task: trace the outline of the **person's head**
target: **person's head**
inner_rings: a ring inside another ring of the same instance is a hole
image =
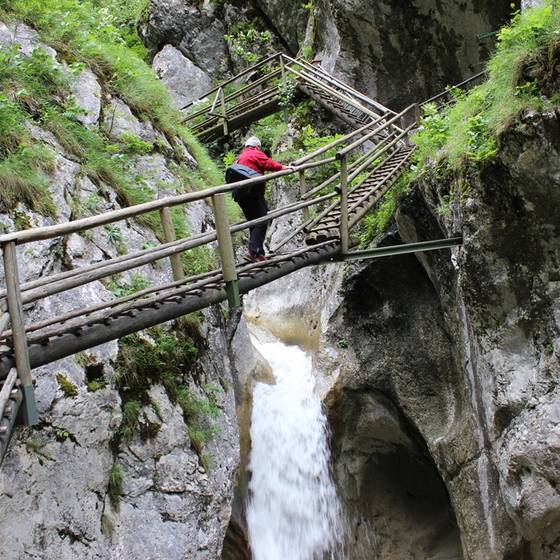
[[[259,138],[255,136],[250,136],[245,142],[244,146],[246,147],[250,147],[261,148],[261,142]]]

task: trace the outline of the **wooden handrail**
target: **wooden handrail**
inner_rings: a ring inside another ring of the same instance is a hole
[[[246,75],[249,74],[257,69],[282,55],[282,53],[278,52],[265,58],[251,66],[235,76],[229,79],[212,89],[208,91],[195,100],[194,100],[180,109],[180,110],[184,110],[191,106],[197,102],[202,100],[214,93],[219,89],[224,87]]]
[[[209,198],[217,194],[232,192],[244,187],[258,185],[280,177],[291,175],[301,170],[315,168],[332,162],[336,159],[332,157],[317,162],[307,163],[299,166],[293,170],[284,170],[234,183],[221,185],[193,193],[188,193],[156,200],[140,204],[94,216],[55,225],[36,228],[0,235],[0,245],[2,246],[14,240],[17,244],[24,244],[71,234],[131,218],[166,207],[172,207]]]
[[[401,119],[403,116],[416,107],[416,104],[412,104],[402,111],[401,113],[397,114],[387,121],[381,126],[354,142],[345,148],[337,152],[337,159],[341,159],[347,155],[347,154],[355,149],[360,146],[374,136],[390,126],[395,122]]]
[[[250,83],[238,90],[229,94],[225,98],[226,104],[236,98],[246,94],[247,92],[260,86],[267,81],[275,78],[280,75],[280,69],[274,70],[255,81]],[[187,122],[196,118],[206,113],[213,114],[208,110],[208,106],[190,114],[183,118],[183,122]]]
[[[295,60],[287,55],[282,55],[285,59],[305,67],[307,71],[313,72],[322,79],[334,84],[348,92],[350,94],[357,97],[362,101],[374,107],[383,113],[388,114],[396,114],[391,110],[369,98],[354,88],[327,73],[321,68],[317,68],[304,60]]]
[[[484,70],[459,83],[449,87],[444,91],[420,103],[421,106],[431,103],[445,96],[450,94],[453,89],[461,89],[472,82],[477,80],[481,78],[487,74],[486,70]]]

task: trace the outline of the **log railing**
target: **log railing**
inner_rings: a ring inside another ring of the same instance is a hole
[[[134,313],[141,298],[157,300],[163,294],[176,293],[212,282],[223,281],[230,306],[239,306],[238,268],[235,262],[232,235],[269,220],[298,212],[304,215],[304,223],[309,223],[311,208],[319,207],[319,217],[325,204],[340,206],[339,240],[341,253],[347,253],[349,246],[348,196],[354,181],[359,181],[360,173],[375,168],[381,156],[404,145],[406,133],[394,126],[414,108],[410,107],[388,119],[374,118],[371,122],[294,162],[294,168],[232,184],[225,184],[194,192],[169,197],[56,225],[41,227],[0,235],[6,286],[0,293],[0,306],[8,312],[11,327],[0,333],[0,344],[12,349],[23,397],[24,421],[30,425],[38,422],[27,343],[36,340],[36,332],[44,332],[55,337],[59,325],[84,316],[108,313]],[[19,280],[17,247],[23,245],[85,232],[89,230],[135,218],[154,211],[159,211],[163,233],[161,245],[79,268],[54,274],[25,282]],[[173,275],[173,283],[143,290],[133,295],[79,309],[29,325],[25,324],[24,305],[127,271],[131,271],[164,258],[170,258]],[[291,176],[300,182],[301,199],[271,211],[267,216],[246,222],[230,225],[225,203],[225,195],[239,189]],[[187,205],[200,200],[208,201],[213,210],[215,230],[178,240],[171,221],[170,209]],[[186,277],[181,258],[181,253],[216,242],[222,270]],[[308,189],[314,170],[336,167],[338,161],[338,168],[327,181]],[[335,190],[324,191],[327,185]]]
[[[294,80],[303,91],[319,95],[335,111],[340,110],[348,116],[353,116],[356,122],[378,121],[392,117],[395,113],[327,73],[322,69],[300,58],[295,59],[281,52],[268,57],[210,91],[182,109],[190,110],[184,120],[196,134],[202,137],[210,131],[219,129],[220,134],[227,135],[231,130],[232,123],[236,120],[241,122],[255,112],[265,107],[277,108],[281,94],[281,88],[285,86],[288,80]],[[259,77],[249,83],[242,85],[242,80],[255,75]],[[226,89],[236,84],[240,88],[226,95]],[[399,129],[400,123],[395,123],[394,127]],[[200,104],[204,105],[201,109],[196,109]]]

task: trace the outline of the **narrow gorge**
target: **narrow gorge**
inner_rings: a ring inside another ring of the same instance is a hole
[[[0,0],[0,235],[4,261],[0,273],[0,558],[11,560],[559,560],[560,553],[560,5],[557,0],[539,2],[406,0],[270,0]],[[251,136],[258,136],[266,153],[287,166],[266,184],[269,213],[266,262],[247,262],[247,228],[223,176]],[[16,277],[39,422],[30,423],[18,350],[10,251],[15,252]],[[446,241],[442,248],[421,251],[415,243]],[[14,430],[9,408],[20,406]],[[20,377],[8,388],[8,369]]]

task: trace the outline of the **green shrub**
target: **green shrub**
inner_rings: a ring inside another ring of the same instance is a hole
[[[388,228],[392,221],[397,208],[399,199],[403,193],[407,191],[410,179],[408,175],[403,175],[391,188],[383,198],[379,206],[375,207],[372,211],[365,215],[360,224],[359,235],[359,243],[362,248],[369,246],[371,242]]]
[[[133,154],[143,155],[151,153],[154,149],[154,144],[143,140],[137,136],[133,134],[127,133],[123,133],[119,138],[119,142],[121,143],[123,148],[125,152]]]
[[[125,442],[129,442],[131,441],[139,420],[142,406],[141,403],[136,400],[129,400],[123,404],[123,418],[120,430],[121,435]]]
[[[253,64],[266,54],[266,51],[270,44],[272,36],[271,31],[258,29],[258,22],[242,22],[233,26],[230,33],[224,36],[232,48],[234,55],[245,61],[248,65]]]
[[[207,385],[201,387],[196,392],[188,388],[187,376],[196,362],[198,350],[194,342],[198,335],[188,335],[189,330],[194,333],[196,329],[185,322],[181,322],[183,330],[176,332],[170,332],[158,326],[147,331],[150,339],[136,333],[120,339],[119,352],[116,365],[116,382],[123,399],[123,420],[120,433],[124,441],[130,441],[136,429],[147,438],[150,427],[141,416],[141,406],[154,406],[148,395],[149,388],[155,383],[162,383],[171,401],[178,404],[183,412],[193,447],[200,453],[204,445],[217,431],[211,421],[219,415],[217,396],[219,388]]]
[[[149,287],[149,281],[144,276],[139,273],[133,273],[131,276],[131,281],[127,283],[118,278],[113,277],[107,284],[107,289],[113,293],[118,298],[125,297],[136,293]]]
[[[455,104],[438,114],[434,106],[425,106],[420,129],[413,139],[418,148],[415,158],[417,173],[421,171],[423,165],[428,159],[447,160],[452,167],[456,167],[467,161],[486,162],[497,154],[499,134],[507,127],[525,110],[559,106],[560,98],[553,96],[543,97],[544,90],[542,76],[547,74],[548,67],[558,63],[558,39],[560,31],[560,13],[557,0],[548,0],[543,7],[530,9],[516,14],[510,25],[503,28],[499,33],[497,51],[488,64],[488,80],[465,94],[459,94]]]

